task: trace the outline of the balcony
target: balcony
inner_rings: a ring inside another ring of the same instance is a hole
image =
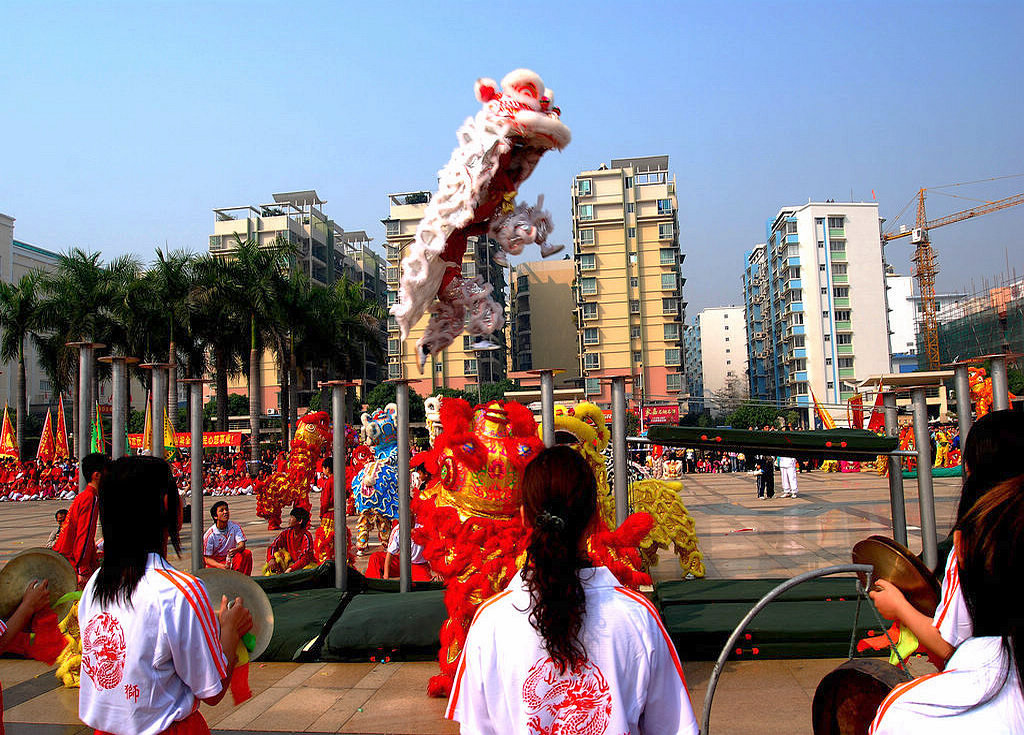
[[[845,379],[851,379],[855,378],[855,368],[839,368],[839,377]]]
[[[837,354],[842,355],[852,355],[854,352],[852,344],[841,344],[836,346]]]
[[[849,297],[837,297],[833,299],[833,304],[834,308],[850,308],[850,301]]]
[[[838,284],[849,284],[849,279],[848,274],[833,274],[832,279],[833,283]]]
[[[829,228],[828,235],[830,239],[846,239],[845,232],[845,228]]]
[[[830,256],[831,260],[836,261],[847,261],[847,256],[845,248],[840,250],[830,250]]]
[[[834,324],[837,331],[852,331],[852,323],[849,321],[838,321]]]

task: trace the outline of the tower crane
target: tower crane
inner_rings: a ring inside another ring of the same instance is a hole
[[[914,275],[918,282],[922,307],[921,325],[928,370],[936,370],[939,365],[939,353],[937,311],[935,297],[935,276],[938,271],[935,254],[931,246],[929,230],[1018,205],[1024,203],[1024,193],[989,202],[932,220],[927,219],[925,211],[926,188],[921,188],[917,195],[917,207],[915,228],[882,235],[882,244],[909,236],[915,249],[912,261],[915,266]]]

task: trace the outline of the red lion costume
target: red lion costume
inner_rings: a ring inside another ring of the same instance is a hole
[[[317,464],[324,450],[330,446],[332,437],[329,415],[322,411],[307,414],[300,419],[293,439],[284,471],[274,473],[257,493],[257,515],[268,520],[268,530],[280,530],[282,508],[292,505],[311,509],[308,497],[310,488],[315,479]]]
[[[433,478],[419,496],[412,499],[418,527],[413,530],[413,540],[422,545],[432,570],[446,581],[445,603],[449,616],[440,630],[439,675],[432,677],[428,686],[429,696],[447,696],[472,618],[481,603],[506,587],[524,560],[529,538],[521,520],[521,481],[524,468],[543,448],[532,413],[519,403],[493,401],[474,410],[463,399],[444,398],[440,410],[443,430],[425,464]],[[595,515],[595,526],[587,545],[594,563],[609,567],[623,583],[634,586],[651,581],[642,571],[637,545],[654,524],[649,514],[634,514],[616,531],[609,531]]]

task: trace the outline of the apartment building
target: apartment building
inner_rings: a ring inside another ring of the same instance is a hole
[[[687,406],[687,412],[691,414],[702,414],[705,410],[702,359],[700,321],[695,317],[692,324],[685,325],[683,333],[685,377],[686,387],[688,395]]]
[[[743,276],[745,317],[750,333],[748,352],[751,397],[798,410],[807,426],[814,426],[812,394],[829,407],[837,420],[845,419],[844,401],[854,392],[849,384],[856,379],[887,372],[890,365],[889,326],[884,262],[881,244],[877,203],[811,202],[805,205],[783,208],[766,225],[766,243],[748,252]]]
[[[392,316],[388,320],[387,354],[389,379],[410,379],[410,385],[420,396],[427,396],[439,387],[477,391],[481,383],[493,383],[503,380],[507,374],[508,359],[507,326],[486,338],[501,349],[475,350],[481,339],[464,334],[438,356],[429,358],[421,373],[416,352],[416,343],[423,336],[430,314],[424,314],[403,343],[397,322]],[[389,194],[389,215],[383,220],[386,236],[386,258],[387,306],[392,306],[397,301],[402,259],[406,249],[413,241],[417,227],[432,196],[429,190]],[[465,278],[480,276],[494,288],[492,296],[508,314],[505,269],[493,260],[485,238],[470,237],[462,263],[462,273]]]
[[[555,386],[561,388],[578,385],[580,377],[577,328],[574,313],[575,306],[572,288],[576,273],[576,264],[567,256],[563,259],[524,263],[513,267],[511,320],[513,370],[518,371],[541,369],[558,369],[566,371],[554,377]]]
[[[734,306],[722,307],[710,307],[703,310],[696,316],[699,344],[702,393],[712,416],[720,416],[724,411],[724,403],[734,397],[736,383],[742,380],[743,392],[746,393],[747,342],[743,308]]]
[[[680,273],[684,255],[680,252],[675,178],[670,172],[668,155],[617,159],[575,176],[572,189],[574,255],[577,269],[575,291],[581,374],[588,400],[610,407],[611,393],[608,377],[634,376],[632,386],[627,388],[632,404],[677,404],[684,393],[682,347],[685,306],[682,291],[685,280]]]
[[[295,248],[292,265],[306,275],[314,285],[329,286],[343,276],[361,285],[366,298],[385,303],[385,260],[370,248],[371,239],[363,230],[347,232],[323,212],[323,201],[314,189],[273,194],[273,203],[216,208],[213,234],[209,238],[209,252],[216,255],[229,255],[239,240],[253,240],[267,247],[280,239]],[[264,410],[272,416],[280,407],[280,378],[273,354],[268,350],[261,358],[260,383]],[[384,367],[368,352],[364,355],[361,374],[353,376],[363,380],[365,391],[385,378]],[[298,405],[306,406],[319,381],[329,377],[314,369],[305,374],[297,394]],[[229,382],[229,392],[245,393],[248,387],[243,377]],[[213,396],[213,386],[203,388],[207,399]],[[385,339],[385,326],[381,325],[381,344]]]
[[[920,322],[923,309],[920,296],[914,295],[914,279],[910,276],[904,276],[891,272],[886,274],[890,330],[890,347],[892,355],[891,372],[896,373],[916,371],[918,367],[917,352],[917,344]],[[951,308],[966,301],[967,293],[935,294],[936,309],[939,314],[948,314]]]

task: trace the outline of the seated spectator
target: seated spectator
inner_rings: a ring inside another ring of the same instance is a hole
[[[264,575],[276,574],[295,571],[315,566],[313,537],[308,530],[310,516],[309,511],[302,507],[294,507],[290,514],[288,527],[282,531],[267,550],[267,563],[264,569]]]
[[[51,533],[45,546],[52,549],[62,529],[68,514],[68,509],[61,509],[55,512],[55,518],[57,526]]]
[[[365,576],[380,579],[400,578],[400,534],[399,522],[395,519],[387,544],[386,551],[377,551],[370,556]],[[422,547],[411,540],[411,581],[430,581],[432,577],[429,564],[424,557]]]
[[[251,574],[253,566],[252,553],[246,547],[246,538],[240,526],[230,520],[230,512],[227,502],[217,501],[209,510],[214,522],[204,535],[204,565],[208,567],[230,569],[247,575]]]

